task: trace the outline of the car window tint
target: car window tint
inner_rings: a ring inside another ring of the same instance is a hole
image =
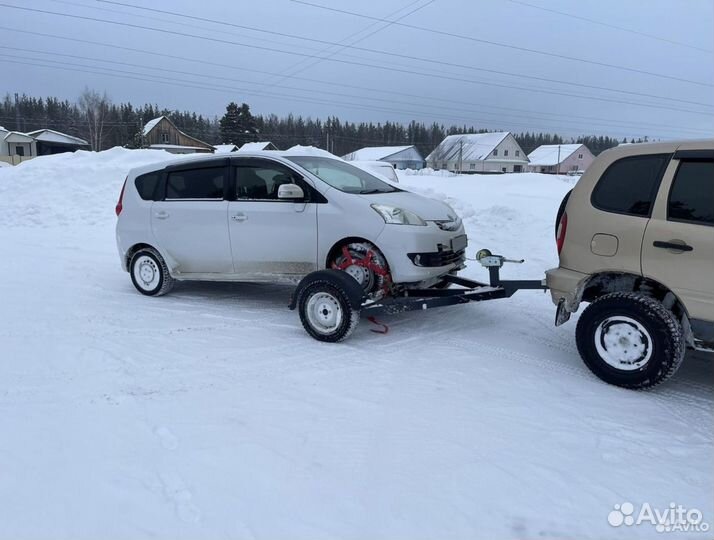
[[[296,183],[294,178],[288,169],[276,165],[276,166],[266,164],[265,166],[240,166],[236,167],[236,195],[237,199],[259,200],[278,200],[278,190],[280,185]]]
[[[223,168],[196,168],[198,169],[184,170],[169,173],[167,178],[166,199],[223,199],[224,187]]]
[[[140,176],[136,178],[135,183],[138,193],[143,200],[159,200],[160,177],[159,173],[148,173]]]
[[[700,161],[683,161],[678,168],[668,199],[668,219],[672,220],[714,225],[714,162]]]
[[[665,164],[670,156],[666,154],[658,154],[629,157],[621,159],[611,164],[601,177],[593,191],[592,202],[596,208],[606,211],[645,217],[649,216],[654,198],[661,179]]]

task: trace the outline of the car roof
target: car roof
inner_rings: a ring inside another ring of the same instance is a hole
[[[714,150],[714,139],[698,139],[696,140],[682,140],[662,142],[646,143],[621,144],[616,147],[607,150],[602,153],[613,159],[618,159],[624,157],[648,154],[668,153],[673,153],[678,150]]]
[[[170,168],[197,163],[207,163],[229,159],[233,161],[237,159],[256,158],[266,158],[288,163],[287,158],[292,157],[323,157],[327,158],[327,156],[315,156],[307,152],[303,153],[292,151],[272,151],[268,150],[262,151],[257,150],[238,153],[200,154],[189,154],[165,161],[158,162],[133,168],[129,171],[129,175],[133,177],[148,173],[164,170]],[[335,157],[335,160],[341,161],[340,157]]]

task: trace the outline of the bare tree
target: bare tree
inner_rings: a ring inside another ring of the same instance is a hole
[[[95,91],[86,87],[80,96],[78,104],[87,122],[87,127],[88,138],[92,150],[97,151],[101,150],[103,146],[105,123],[109,110],[111,102],[105,91],[102,95]]]

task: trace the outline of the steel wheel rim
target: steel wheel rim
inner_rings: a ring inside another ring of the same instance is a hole
[[[625,316],[613,316],[605,319],[598,324],[594,335],[595,347],[602,360],[615,369],[623,371],[632,371],[640,369],[648,363],[652,356],[653,348],[653,340],[648,330],[639,322],[632,318]]]
[[[324,292],[318,292],[309,297],[306,307],[306,313],[310,326],[317,332],[323,335],[328,335],[333,333],[341,326],[344,316],[343,311],[338,300],[331,294]]]
[[[149,291],[153,290],[158,287],[161,279],[161,271],[154,259],[146,255],[138,257],[133,266],[133,275],[136,282],[142,290]]]

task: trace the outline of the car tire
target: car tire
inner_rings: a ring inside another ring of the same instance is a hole
[[[164,260],[158,252],[152,248],[143,248],[134,253],[129,264],[129,271],[132,282],[137,290],[142,294],[148,296],[161,296],[168,293],[174,287],[175,281],[170,274],[167,266]]]
[[[333,269],[338,269],[345,272],[357,281],[369,297],[376,300],[383,295],[391,280],[386,259],[379,249],[370,242],[364,241],[360,242],[352,242],[344,245],[334,255],[328,266]],[[372,264],[377,270],[366,267],[360,264],[370,257]],[[349,253],[347,257],[344,249]]]
[[[638,293],[626,292],[617,292],[602,296],[588,306],[579,319],[576,330],[576,340],[579,353],[587,366],[594,374],[607,383],[630,389],[650,388],[667,380],[677,371],[684,357],[685,345],[682,328],[674,314],[655,299]]]
[[[311,283],[299,294],[298,307],[301,323],[309,335],[318,341],[334,343],[344,340],[349,337],[358,325],[360,317],[360,309],[354,307],[349,295],[338,280],[322,279]]]

